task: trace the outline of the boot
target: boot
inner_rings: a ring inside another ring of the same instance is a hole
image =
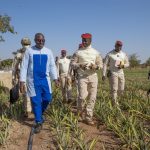
[[[34,132],[35,134],[40,133],[40,132],[42,128],[42,123],[39,122],[35,124],[34,128]]]

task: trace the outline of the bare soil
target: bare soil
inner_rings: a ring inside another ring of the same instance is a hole
[[[34,118],[32,113],[27,119],[21,120],[20,121],[14,120],[10,128],[10,134],[6,143],[3,147],[0,147],[0,150],[27,150],[29,137],[31,129],[32,125],[33,127]],[[102,150],[104,146],[106,150],[115,150],[119,148],[119,144],[120,142],[114,134],[114,133],[106,129],[105,125],[100,125],[98,130],[95,124],[95,126],[90,126],[84,123],[79,123],[79,127],[83,129],[85,134],[85,140],[87,141],[91,140],[95,138],[97,139],[97,143],[95,147],[95,150]],[[50,124],[49,126],[48,122],[45,122],[41,131],[39,134],[35,134],[34,133],[32,150],[56,150],[56,148],[53,142],[53,136],[49,128]]]
[[[12,86],[12,82],[11,81],[12,77],[12,73],[10,72],[0,72],[0,84],[1,84],[5,87],[9,88],[9,90]]]

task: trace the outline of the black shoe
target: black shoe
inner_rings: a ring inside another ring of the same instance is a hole
[[[34,131],[35,135],[36,133],[40,133],[40,132],[42,128],[42,123],[36,123],[34,127]]]

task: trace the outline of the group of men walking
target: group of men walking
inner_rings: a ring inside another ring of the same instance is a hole
[[[68,59],[66,54],[66,50],[61,50],[61,56],[59,60],[57,57],[57,66],[59,79],[61,83],[62,87],[62,93],[64,101],[70,102],[72,100],[71,95],[71,87],[70,83],[68,88],[68,82],[72,77],[78,81],[76,81],[77,85],[77,109],[79,116],[80,114],[79,121],[86,121],[86,123],[92,125],[94,124],[93,119],[93,111],[95,104],[97,93],[98,78],[97,75],[96,70],[102,69],[102,80],[104,81],[106,79],[106,75],[109,79],[111,91],[112,103],[112,105],[120,106],[117,100],[117,93],[122,94],[124,90],[125,81],[123,69],[129,66],[129,63],[127,55],[123,52],[121,51],[122,49],[123,43],[120,41],[116,41],[115,46],[115,48],[107,54],[104,60],[104,62],[99,52],[91,46],[92,40],[92,35],[88,33],[81,35],[82,41],[81,45],[79,43],[79,48],[73,55],[71,59]],[[75,71],[76,75],[74,75]]]
[[[31,100],[32,108],[35,118],[35,128],[37,133],[40,132],[41,126],[44,121],[43,114],[52,98],[52,94],[51,85],[50,79],[54,81],[57,87],[61,83],[61,86],[63,101],[68,103],[72,102],[72,79],[74,79],[76,83],[77,87],[77,112],[79,115],[79,122],[84,120],[87,124],[92,125],[94,124],[93,119],[93,111],[96,101],[98,81],[97,70],[102,69],[103,73],[102,80],[106,80],[106,74],[109,78],[111,90],[112,102],[113,105],[119,105],[117,99],[117,94],[118,90],[122,93],[124,89],[125,81],[124,76],[123,69],[129,66],[128,56],[122,51],[123,42],[116,40],[115,47],[112,51],[108,53],[103,61],[102,57],[99,52],[91,46],[92,40],[92,35],[89,33],[81,34],[82,42],[79,46],[78,50],[76,50],[71,59],[67,58],[67,51],[63,49],[61,52],[61,57],[54,60],[53,56],[52,51],[44,46],[45,42],[45,36],[41,33],[37,33],[35,36],[35,46],[29,47],[23,54],[21,58],[20,65],[21,63],[20,71],[18,79],[20,83],[20,90],[23,94],[26,91]],[[107,70],[109,66],[109,72]],[[29,112],[26,109],[25,112]]]

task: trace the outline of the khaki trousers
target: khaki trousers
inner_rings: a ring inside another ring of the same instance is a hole
[[[119,95],[123,94],[125,83],[124,73],[119,73],[113,72],[109,78],[110,87],[111,91],[111,95],[113,102],[111,103],[116,104],[118,104],[117,97],[118,93]]]
[[[23,111],[26,112],[32,112],[32,107],[30,97],[27,96],[27,92],[26,91],[27,91],[27,87],[25,87],[25,92],[26,93],[21,94],[20,92],[20,96],[22,96],[23,100]],[[21,81],[17,80],[16,83],[19,83]]]
[[[23,108],[25,112],[32,112],[32,108],[30,99],[25,92],[23,95],[22,93],[23,101]]]
[[[97,93],[97,89],[98,81],[97,74],[93,74],[85,77],[79,77],[78,82],[79,97],[77,103],[77,108],[79,112],[83,112],[85,109],[86,113],[86,116],[85,116],[87,120],[92,120],[93,115],[93,111],[96,99]]]
[[[71,83],[68,82],[72,79],[69,79],[65,76],[60,76],[61,87],[63,99],[65,101],[69,101],[67,100],[72,99],[72,87]]]
[[[22,95],[23,101],[23,106],[24,112],[32,112],[32,107],[30,97],[27,96],[27,92],[23,93]],[[26,92],[27,90],[27,87],[25,87]]]

